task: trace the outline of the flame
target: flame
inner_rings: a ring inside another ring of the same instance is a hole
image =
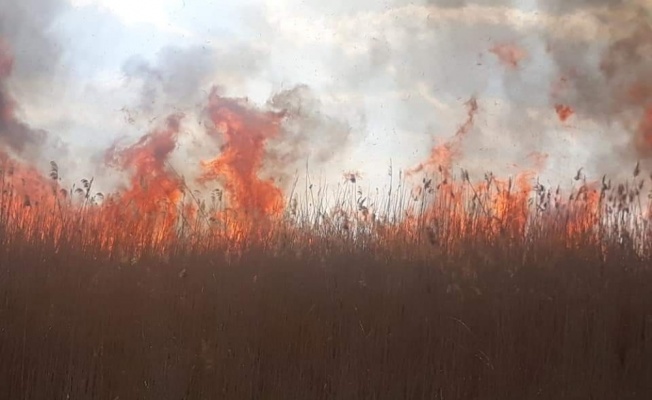
[[[511,179],[507,181],[496,180],[496,186],[498,190],[493,200],[494,232],[498,233],[502,233],[506,232],[513,237],[523,237],[524,235],[530,212],[528,202],[532,192],[532,181],[535,175],[534,171],[526,171],[518,174],[515,180]]]
[[[53,211],[61,208],[59,187],[57,182],[43,176],[38,170],[31,166],[14,159],[0,149],[0,222],[4,225],[3,231],[6,235],[6,240],[43,240],[51,237],[53,245],[57,246],[59,238],[66,232],[63,225],[58,222],[57,216]]]
[[[266,152],[266,143],[271,139],[278,138],[284,113],[264,112],[253,107],[244,100],[225,98],[213,90],[209,97],[207,111],[215,129],[209,130],[209,134],[217,136],[223,140],[221,154],[215,159],[202,162],[203,173],[199,180],[202,183],[221,180],[229,197],[231,207],[245,215],[273,216],[283,212],[283,192],[271,179],[263,179],[259,176]]]
[[[638,129],[639,143],[639,149],[646,154],[650,154],[652,151],[652,104],[645,111],[640,121]]]
[[[151,227],[152,234],[161,240],[172,234],[179,215],[178,206],[183,194],[183,182],[171,169],[167,164],[169,157],[176,147],[182,117],[182,114],[168,116],[165,127],[151,132],[145,135],[136,143],[124,149],[110,148],[106,155],[107,163],[120,169],[131,171],[130,186],[123,190],[104,207],[105,217],[111,220],[118,218],[135,218],[128,213],[132,208],[139,217],[148,216],[154,221]]]
[[[497,56],[501,63],[511,69],[517,69],[522,61],[528,56],[528,52],[516,44],[504,43],[493,46],[489,51]]]
[[[190,238],[202,248],[210,248],[216,237],[238,247],[254,235],[264,239],[279,229],[269,217],[282,215],[285,201],[282,190],[273,180],[261,177],[269,141],[281,138],[285,113],[262,110],[244,100],[222,97],[215,88],[209,96],[206,112],[213,124],[206,132],[223,143],[218,156],[201,163],[200,183],[221,182],[229,205],[227,209],[212,209],[207,219],[203,203],[183,202],[187,193],[185,183],[169,164],[170,157],[176,149],[183,115],[177,114],[168,117],[164,126],[147,133],[134,144],[125,148],[113,147],[106,152],[106,164],[129,172],[129,184],[99,203],[94,201],[91,191],[93,180],[84,180],[78,203],[72,200],[72,193],[60,189],[57,176],[45,177],[34,167],[16,160],[11,156],[28,137],[15,133],[35,133],[16,117],[14,100],[4,92],[4,82],[12,72],[13,60],[5,43],[0,40],[0,137],[5,148],[0,148],[0,161],[2,194],[0,198],[0,228],[15,233],[16,238],[51,240],[55,246],[77,234],[83,246],[96,246],[110,254],[121,252],[138,255],[147,251],[164,252],[180,241]],[[451,138],[433,147],[427,160],[410,170],[406,174],[441,172],[437,183],[428,178],[408,192],[416,206],[403,207],[402,201],[392,208],[400,216],[391,223],[380,224],[375,212],[385,207],[366,203],[361,190],[343,192],[353,200],[342,203],[330,214],[321,210],[310,224],[314,229],[300,236],[311,242],[318,240],[322,224],[327,227],[326,232],[347,234],[356,229],[363,229],[387,240],[404,234],[418,236],[426,226],[430,240],[443,246],[461,247],[466,237],[521,240],[527,239],[532,226],[551,225],[571,246],[589,238],[594,240],[604,217],[602,196],[592,183],[585,183],[566,201],[534,185],[535,176],[545,165],[548,155],[532,152],[533,167],[520,172],[512,179],[499,179],[488,173],[483,181],[473,181],[465,170],[460,181],[451,174],[453,164],[462,156],[462,143],[473,128],[478,111],[477,99],[472,97],[466,103],[466,118]],[[501,44],[490,49],[504,65],[516,69],[527,56],[527,52],[514,44]],[[638,125],[638,148],[648,155],[652,150],[652,106],[648,105]],[[643,85],[631,88],[629,101],[642,105],[649,103],[650,87]],[[560,101],[554,107],[562,123],[572,117],[576,110]],[[569,88],[569,78],[563,77],[551,90],[555,97]],[[343,177],[357,188],[358,172],[347,172]],[[216,220],[224,229],[216,233],[212,229]],[[190,235],[180,227],[187,224],[193,226]],[[549,210],[553,203],[560,211],[543,212],[538,208]],[[563,224],[557,223],[559,215],[563,217]],[[296,227],[281,226],[289,231]]]
[[[567,105],[563,104],[556,104],[555,107],[556,112],[560,121],[565,122],[571,117],[575,114],[575,112],[573,108]]]
[[[569,245],[577,244],[578,241],[586,238],[587,234],[591,235],[593,230],[598,224],[600,216],[600,211],[601,201],[600,194],[596,188],[598,184],[597,182],[590,182],[582,185],[576,194],[569,201],[570,215],[567,222],[566,233],[569,241]]]
[[[478,104],[476,98],[474,96],[465,103],[467,109],[467,117],[464,123],[458,129],[455,134],[451,139],[440,145],[433,147],[429,159],[415,167],[407,171],[408,176],[424,171],[431,172],[436,168],[440,168],[445,175],[449,175],[454,160],[461,156],[461,148],[463,139],[465,138],[473,127],[474,121],[478,111]]]

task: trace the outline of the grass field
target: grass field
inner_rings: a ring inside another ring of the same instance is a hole
[[[172,207],[164,200],[151,210],[92,193],[92,181],[65,195],[54,184],[4,160],[0,228],[0,399],[649,399],[652,394],[652,250],[645,199],[647,182],[636,170],[631,182],[620,185],[581,181],[567,196],[519,177],[513,181],[499,181],[490,175],[475,185],[464,171],[459,179],[442,175],[410,191],[400,186],[373,200],[364,200],[352,176],[326,208],[308,185],[300,197],[295,190],[283,214],[264,217],[228,214],[214,196],[207,204],[191,196]],[[57,167],[53,163],[51,178],[56,183]]]

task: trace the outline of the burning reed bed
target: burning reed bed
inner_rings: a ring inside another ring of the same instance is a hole
[[[336,399],[649,399],[652,392],[652,269],[647,207],[643,201],[645,182],[636,175],[632,182],[616,185],[579,181],[569,195],[531,183],[531,176],[501,182],[489,174],[480,182],[472,182],[464,171],[458,179],[442,175],[408,192],[405,184],[389,191],[387,197],[367,200],[351,182],[329,201],[322,192],[313,195],[310,185],[301,196],[291,195],[284,213],[263,218],[231,213],[218,200],[203,202],[191,195],[171,207],[166,199],[156,199],[156,207],[145,210],[134,203],[92,194],[92,180],[65,195],[50,181],[34,185],[4,168],[0,209],[0,399]]]

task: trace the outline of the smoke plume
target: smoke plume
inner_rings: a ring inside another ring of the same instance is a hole
[[[44,131],[32,129],[29,125],[21,121],[16,115],[16,111],[17,105],[9,92],[8,83],[7,81],[11,74],[14,62],[7,44],[0,42],[0,144],[4,147],[9,149],[15,153],[22,154],[29,147],[35,147],[44,142],[46,135]]]
[[[598,28],[594,38],[590,40],[567,42],[560,38],[548,38],[547,43],[550,55],[555,64],[558,81],[564,83],[556,87],[551,96],[552,103],[565,105],[580,117],[591,119],[600,125],[607,127],[603,141],[612,144],[611,157],[617,158],[610,160],[615,169],[621,167],[622,163],[635,164],[639,159],[649,165],[652,160],[652,133],[649,128],[649,116],[652,110],[652,23],[650,9],[645,7],[643,2],[618,0],[577,1],[541,1],[541,7],[545,10],[562,16],[572,12],[582,12],[586,19],[594,20]],[[622,131],[626,136],[613,140]],[[604,160],[596,161],[604,164]]]
[[[48,138],[46,131],[32,127],[20,117],[21,108],[13,91],[17,88],[24,93],[30,95],[38,91],[55,73],[60,52],[56,42],[52,40],[48,31],[57,14],[62,10],[63,2],[56,0],[28,0],[24,1],[0,0],[0,146],[22,157],[34,160],[41,152]]]
[[[291,89],[281,91],[275,94],[269,99],[268,104],[271,108],[282,112],[285,117],[282,125],[283,141],[272,142],[270,158],[273,164],[286,171],[291,171],[293,167],[297,167],[297,163],[304,163],[309,160],[315,166],[322,165],[336,158],[342,151],[346,150],[351,142],[351,127],[344,121],[325,114],[321,102],[315,93],[306,84],[301,84]]]
[[[221,48],[203,46],[179,47],[167,47],[161,50],[155,60],[151,62],[141,57],[133,57],[124,64],[123,71],[130,84],[136,84],[140,91],[139,103],[136,108],[150,115],[155,115],[163,109],[178,108],[182,109],[197,107],[204,99],[211,86],[215,84],[237,90],[244,82],[254,79],[261,71],[267,60],[267,54],[263,51],[244,44]]]

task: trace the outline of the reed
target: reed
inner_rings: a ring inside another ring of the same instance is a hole
[[[526,399],[648,399],[652,393],[652,276],[647,182],[637,165],[630,182],[590,182],[579,172],[570,191],[541,186],[532,174],[501,180],[489,173],[475,181],[466,171],[429,177],[413,187],[404,175],[382,192],[365,193],[355,178],[330,191],[307,182],[303,191],[292,190],[283,213],[265,216],[231,208],[219,189],[204,196],[184,186],[179,202],[153,197],[147,208],[116,195],[95,194],[91,178],[67,191],[59,187],[58,167],[53,163],[48,179],[5,159],[0,176],[0,399],[207,399],[211,398]]]

